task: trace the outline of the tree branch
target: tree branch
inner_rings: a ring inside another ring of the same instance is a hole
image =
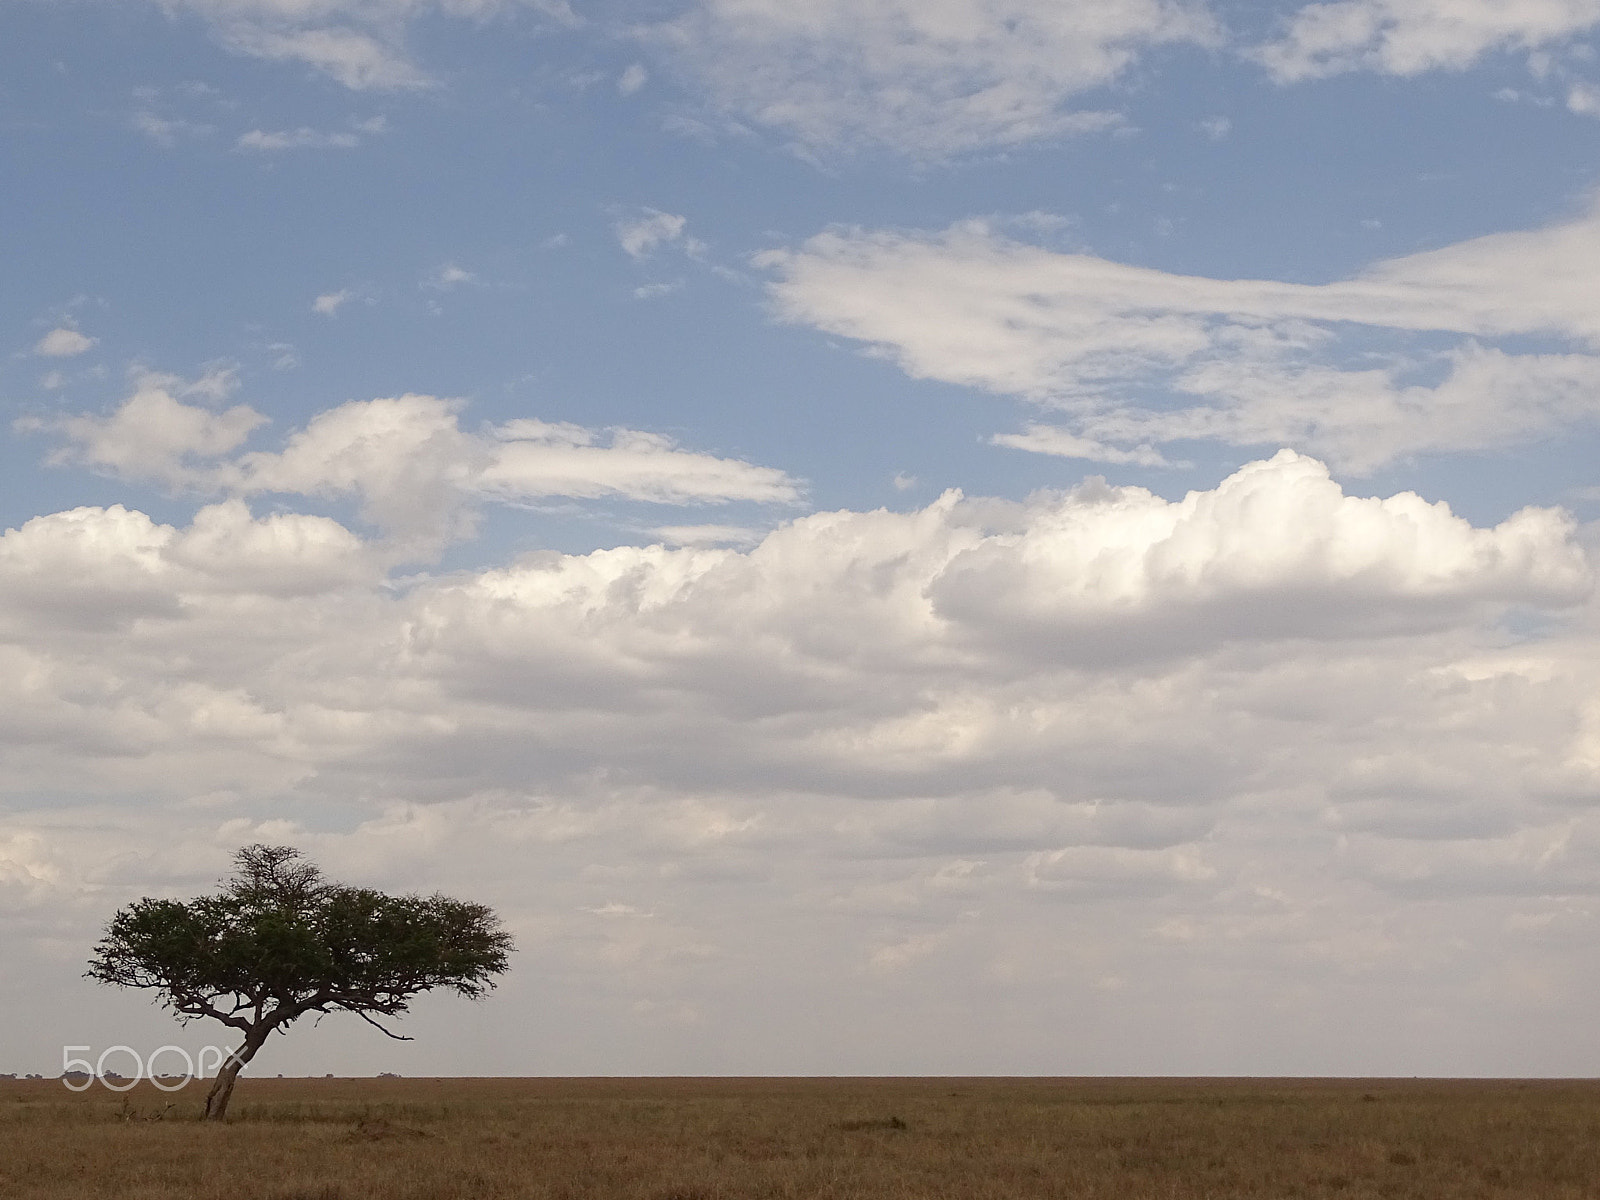
[[[230,1027],[246,1032],[252,1027],[249,1021],[236,1015],[237,1009],[225,1013],[208,1001],[195,997],[187,997],[173,995],[173,1009],[186,1015],[212,1018]]]
[[[396,1034],[385,1028],[370,1016],[367,1012],[358,1009],[353,1011],[365,1021],[392,1039],[408,1041],[414,1039],[408,1036]]]

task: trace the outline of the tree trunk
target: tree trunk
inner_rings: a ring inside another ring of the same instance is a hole
[[[239,1073],[254,1056],[264,1042],[269,1030],[250,1030],[242,1044],[225,1059],[205,1100],[204,1119],[208,1121],[221,1121],[225,1119],[227,1108]]]

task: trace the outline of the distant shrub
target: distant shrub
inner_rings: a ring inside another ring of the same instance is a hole
[[[874,1118],[847,1120],[839,1123],[838,1128],[843,1131],[850,1132],[882,1130],[904,1130],[908,1128],[907,1123],[898,1116],[890,1116],[886,1118]]]

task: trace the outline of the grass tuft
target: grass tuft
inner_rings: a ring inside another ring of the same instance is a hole
[[[352,1142],[370,1142],[424,1138],[434,1136],[426,1130],[392,1122],[385,1118],[359,1118],[353,1128],[346,1133],[345,1140]]]

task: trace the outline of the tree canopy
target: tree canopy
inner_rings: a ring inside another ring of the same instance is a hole
[[[513,942],[494,912],[484,905],[441,896],[400,896],[333,883],[291,846],[251,845],[235,854],[236,872],[216,894],[185,901],[145,898],[115,912],[93,952],[87,976],[107,984],[150,990],[183,1021],[207,1017],[239,1031],[243,1039],[222,1068],[206,1101],[206,1117],[222,1119],[237,1075],[271,1035],[307,1013],[352,1012],[395,1038],[379,1019],[401,1016],[417,994],[444,987],[472,999],[482,998],[508,968]]]

